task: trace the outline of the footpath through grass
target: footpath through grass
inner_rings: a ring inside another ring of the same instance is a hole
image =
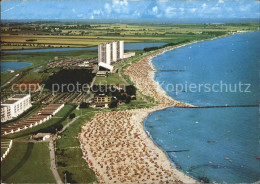
[[[15,141],[10,152],[6,159],[1,163],[1,170],[2,182],[7,183],[55,183],[54,177],[50,169],[50,156],[48,147],[49,143],[47,142],[30,143],[26,142],[21,142]]]
[[[74,183],[89,183],[97,181],[97,177],[92,169],[90,169],[86,161],[81,157],[83,156],[82,151],[80,148],[80,144],[78,139],[78,135],[81,131],[83,124],[92,117],[99,111],[95,109],[90,109],[88,108],[86,109],[75,110],[74,113],[78,116],[82,114],[82,117],[77,120],[66,130],[61,134],[61,139],[56,140],[56,147],[57,163],[58,171],[63,181],[65,182],[65,172],[66,176],[67,182]]]

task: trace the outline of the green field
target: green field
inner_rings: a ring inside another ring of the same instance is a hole
[[[3,40],[2,49],[9,49],[48,48],[57,47],[87,47],[96,45],[114,40],[124,40],[129,43],[148,42],[159,42],[174,43],[184,39],[199,40],[222,35],[230,32],[243,31],[253,31],[260,25],[256,23],[210,24],[175,24],[171,23],[167,24],[154,23],[144,23],[140,24],[136,23],[127,24],[119,23],[112,24],[98,23],[91,23],[83,22],[75,24],[76,23],[70,23],[76,25],[72,28],[67,26],[66,23],[60,22],[49,22],[41,23],[28,24],[24,23],[19,25],[21,30],[16,32],[6,31],[2,33],[2,42]],[[43,30],[39,29],[32,32],[32,27],[39,27],[43,25],[48,28]],[[57,31],[53,30],[53,27],[60,27]],[[4,27],[8,25],[3,25]]]
[[[6,183],[53,183],[56,182],[50,169],[50,156],[48,147],[49,143],[45,142],[34,143],[22,142],[15,141],[10,152],[6,159],[1,163],[1,171],[2,181]]]
[[[83,124],[98,112],[98,110],[92,109],[85,109],[81,110],[73,110],[77,117],[83,114],[83,116],[77,120],[65,131],[61,135],[61,139],[58,139],[56,143],[57,149],[56,153],[57,155],[58,171],[64,182],[64,174],[66,171],[67,182],[78,183],[88,183],[92,182],[97,181],[95,174],[88,166],[87,162],[82,158],[82,152],[79,146],[80,144],[78,139],[78,135],[81,131],[81,128]]]
[[[110,85],[121,84],[125,84],[123,80],[120,78],[118,73],[112,73],[107,76],[109,77],[96,77],[95,84],[98,85]]]

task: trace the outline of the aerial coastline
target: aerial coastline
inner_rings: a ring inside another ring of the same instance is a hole
[[[1,172],[3,183],[126,183],[147,183],[151,184],[176,183],[248,183],[258,181],[258,164],[259,156],[256,148],[257,126],[257,104],[258,88],[257,67],[259,44],[259,24],[258,17],[246,20],[238,17],[256,17],[259,3],[245,2],[238,4],[223,0],[212,1],[186,2],[132,0],[94,1],[90,3],[80,0],[76,2],[42,2],[38,5],[29,1],[11,3],[3,0],[3,22],[1,22],[1,108]],[[214,85],[223,81],[223,88],[230,89],[231,93],[204,92],[205,87],[197,93],[192,86],[206,84]],[[246,82],[250,93],[234,92],[240,81]],[[231,14],[239,19],[229,19]],[[219,15],[223,15],[223,22],[219,19]]]
[[[154,81],[154,76],[155,70],[152,64],[152,58],[164,53],[168,51],[185,45],[180,46],[163,49],[151,55],[145,57],[131,65],[127,68],[125,72],[135,84],[142,94],[152,97],[159,104],[154,107],[134,110],[130,110],[114,112],[99,113],[84,125],[79,136],[80,143],[83,154],[83,157],[94,171],[98,177],[100,182],[111,183],[123,183],[136,182],[143,183],[159,181],[162,183],[172,182],[187,183],[196,183],[196,180],[179,171],[172,165],[164,151],[157,147],[147,134],[143,126],[143,122],[151,112],[161,110],[171,106],[180,107],[195,107],[195,106],[177,101],[168,96],[164,90],[160,86],[158,82]],[[145,152],[144,158],[137,155],[142,155],[142,152]],[[116,149],[117,153],[112,151]],[[123,134],[127,131],[127,135]],[[115,149],[113,145],[117,145]],[[129,152],[131,156],[129,160]],[[135,144],[133,146],[129,143]]]
[[[161,88],[160,84],[153,79],[156,71],[152,63],[153,58],[172,50],[192,44],[196,43],[201,41],[197,41],[193,42],[171,47],[167,47],[156,51],[150,55],[146,56],[130,65],[125,70],[125,74],[129,76],[130,80],[133,81],[137,88],[142,94],[153,98],[158,104],[150,108],[146,108],[134,110],[130,110],[114,112],[99,113],[84,125],[79,136],[80,143],[83,154],[83,157],[90,166],[95,172],[101,182],[110,183],[121,183],[138,182],[142,183],[158,181],[162,183],[173,182],[194,183],[198,182],[196,180],[176,169],[164,151],[157,146],[149,136],[144,129],[143,122],[148,116],[152,112],[171,107],[176,107],[185,108],[189,107],[196,108],[197,106],[175,100],[171,97],[167,95],[165,91]],[[140,154],[142,153],[142,149],[147,149],[144,161],[139,159],[138,154],[134,155],[135,151]],[[106,144],[106,142],[113,143],[118,148],[116,153],[112,153],[115,148],[110,144]],[[112,167],[112,171],[110,171],[110,165],[113,165],[114,158],[118,158],[119,161]],[[154,159],[154,165],[144,164]],[[129,155],[124,153],[130,153],[134,154],[129,159]],[[123,136],[123,132],[128,132],[127,136]],[[104,132],[104,126],[109,126],[105,128],[109,131]],[[134,147],[130,146],[129,142],[134,143]],[[168,173],[174,173],[173,177]],[[98,148],[105,148],[105,151],[100,149]],[[140,163],[135,163],[137,159]],[[143,170],[147,170],[144,175]],[[122,178],[122,173],[126,174]],[[162,175],[158,175],[157,173],[163,173]],[[212,40],[219,38],[219,37],[209,40]],[[157,154],[157,158],[153,156]],[[125,164],[125,168],[121,166]],[[140,173],[138,171],[142,168]],[[159,172],[156,168],[161,170]],[[136,177],[130,177],[134,175]],[[224,35],[224,37],[229,35]]]

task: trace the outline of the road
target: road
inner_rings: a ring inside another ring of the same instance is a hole
[[[58,131],[58,134],[61,134],[63,132],[72,124],[78,119],[81,117],[79,116],[75,118],[65,125],[62,129],[63,130]]]
[[[56,135],[52,135],[51,138],[51,140],[49,142],[50,158],[51,164],[51,169],[56,181],[56,183],[61,184],[63,183],[61,178],[57,170],[56,163],[55,158],[56,160],[55,153],[55,149],[54,142],[57,138],[57,135],[62,133],[63,132],[72,124],[78,119],[82,116],[79,116],[73,119],[62,128],[62,130],[58,131]]]
[[[61,184],[63,183],[61,178],[60,178],[59,174],[57,170],[55,159],[55,154],[54,141],[56,138],[56,136],[52,136],[54,137],[51,137],[51,139],[49,143],[50,156],[51,164],[51,169],[56,181],[56,183]]]
[[[4,84],[0,87],[3,88],[8,85],[12,83],[10,82],[12,82],[18,77],[19,77],[20,74],[17,74],[14,76]]]

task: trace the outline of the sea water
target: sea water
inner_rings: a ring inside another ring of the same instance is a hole
[[[154,112],[143,122],[146,130],[157,145],[166,152],[169,158],[174,164],[178,168],[189,175],[197,179],[204,178],[208,178],[210,181],[234,183],[247,182],[254,182],[259,180],[259,161],[256,157],[260,156],[259,149],[259,114],[258,107],[242,107],[245,105],[257,105],[259,94],[258,62],[260,57],[259,32],[249,33],[238,34],[214,40],[201,42],[176,49],[168,52],[153,59],[153,63],[156,69],[161,70],[155,74],[155,80],[162,84],[162,88],[174,99],[200,106],[238,106],[238,107],[204,108],[192,109],[186,108],[168,108],[164,110]],[[234,92],[226,91],[212,91],[208,92],[202,91],[183,90],[177,94],[175,90],[169,90],[168,84],[172,85],[189,83],[198,84],[220,84],[221,80],[223,84],[251,84],[248,90]],[[181,71],[168,71],[172,69]]]

